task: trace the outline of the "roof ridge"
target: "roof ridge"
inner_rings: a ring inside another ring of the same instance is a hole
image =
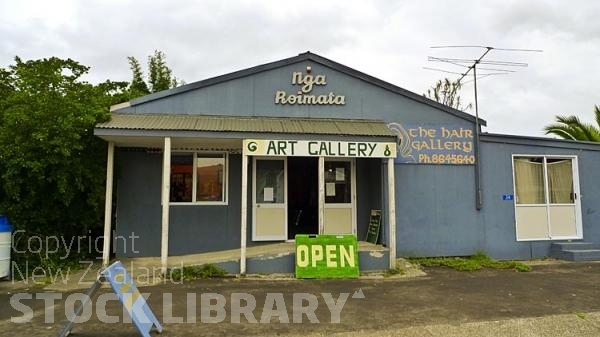
[[[347,66],[314,53],[308,51],[295,56],[270,62],[210,78],[194,82],[178,87],[154,93],[133,99],[128,102],[121,103],[124,107],[128,103],[133,106],[205,87],[231,80],[248,76],[308,60],[315,62],[350,76],[424,104],[451,114],[455,116],[472,122],[476,122],[476,117],[470,114],[442,104],[415,93],[391,83],[359,71]],[[481,125],[487,125],[486,121],[480,118],[479,120]]]

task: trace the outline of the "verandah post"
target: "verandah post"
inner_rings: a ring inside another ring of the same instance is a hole
[[[103,253],[103,267],[108,266],[110,255],[111,244],[112,208],[113,181],[114,171],[114,150],[115,146],[114,142],[108,142],[106,175],[105,206],[104,222]]]
[[[240,254],[240,274],[242,275],[246,273],[246,254],[247,232],[247,184],[248,176],[247,178],[248,160],[248,156],[242,153],[242,166],[241,197],[241,231],[240,235],[241,239]]]
[[[396,222],[395,199],[395,171],[394,158],[388,158],[387,168],[388,198],[388,221],[389,245],[390,269],[396,269]]]
[[[166,274],[168,261],[169,221],[170,177],[171,155],[171,137],[164,137],[163,162],[162,192],[161,196],[162,208],[161,242],[161,270],[163,274]]]

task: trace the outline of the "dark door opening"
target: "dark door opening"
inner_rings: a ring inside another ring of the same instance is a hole
[[[306,157],[288,157],[288,239],[294,239],[296,234],[318,234],[318,158]]]

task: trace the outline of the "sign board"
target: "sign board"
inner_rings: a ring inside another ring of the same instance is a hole
[[[150,337],[149,333],[154,325],[158,332],[162,332],[162,326],[137,288],[133,281],[120,261],[116,261],[102,272],[102,276],[109,282],[113,290],[131,318],[134,324],[142,336],[146,337]]]
[[[119,260],[103,270],[86,294],[80,305],[74,311],[75,316],[66,320],[63,327],[57,336],[64,337],[71,335],[74,318],[81,315],[85,306],[89,305],[96,292],[101,288],[103,282],[108,281],[136,327],[141,335],[145,337],[150,337],[150,332],[154,326],[160,334],[162,331],[162,326],[150,308],[145,299],[134,284],[132,279],[128,274],[125,268]]]
[[[502,200],[506,201],[510,201],[514,200],[514,195],[512,194],[506,194],[502,195]]]
[[[284,90],[277,90],[275,93],[275,104],[286,105],[345,105],[345,96],[333,92],[325,93],[327,92],[314,93],[313,90],[316,87],[325,87],[327,84],[327,80],[326,75],[322,74],[313,75],[309,66],[305,75],[300,71],[293,72],[291,78],[291,83],[294,87],[292,92],[287,92]]]
[[[396,158],[396,143],[392,142],[329,141],[286,140],[271,140],[247,139],[243,141],[243,151],[244,155],[262,156],[299,156],[308,157],[313,156],[336,157],[353,157],[376,158]]]
[[[365,241],[375,244],[377,244],[378,239],[380,230],[381,220],[381,210],[371,210],[369,224]]]
[[[357,239],[355,235],[296,235],[295,239],[296,247],[296,264],[295,269],[297,278],[358,278],[359,274],[358,247]]]
[[[397,134],[400,140],[400,145],[398,150],[399,154],[396,160],[397,163],[414,164],[439,164],[462,165],[470,165],[475,164],[474,139],[474,129],[458,125],[432,124],[412,125],[396,123],[391,123],[387,126]]]

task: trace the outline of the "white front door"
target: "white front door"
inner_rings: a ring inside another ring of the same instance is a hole
[[[266,158],[258,158],[254,157],[253,163],[253,241],[262,241],[287,240],[287,159],[274,157]]]
[[[323,213],[323,225],[322,234],[356,234],[356,208],[355,163],[355,159],[338,159],[326,158],[324,165],[324,173],[325,201]]]

